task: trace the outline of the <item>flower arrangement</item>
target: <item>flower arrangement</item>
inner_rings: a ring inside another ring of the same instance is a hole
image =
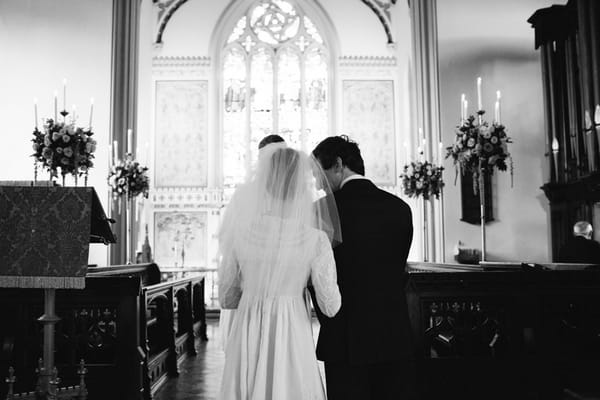
[[[457,177],[459,166],[463,173],[470,172],[473,176],[474,193],[477,192],[479,174],[482,172],[492,174],[495,168],[501,171],[506,171],[510,165],[511,183],[513,175],[513,165],[512,158],[508,150],[508,144],[513,142],[506,133],[505,128],[502,124],[495,122],[490,125],[482,120],[483,110],[478,112],[478,118],[471,116],[463,120],[462,124],[457,126],[454,143],[447,148],[446,158],[452,158],[456,167]]]
[[[93,166],[94,153],[97,145],[96,139],[91,138],[94,134],[90,128],[81,128],[76,126],[74,122],[58,122],[52,119],[47,119],[43,126],[42,132],[36,127],[33,132],[32,145],[34,152],[31,157],[34,157],[37,170],[37,163],[41,163],[43,167],[47,169],[53,177],[58,177],[58,168],[60,168],[60,172],[64,179],[67,174],[71,174],[75,177],[85,174],[87,179],[88,170]]]
[[[404,171],[401,175],[404,193],[410,197],[418,197],[422,196],[424,200],[428,200],[433,196],[439,199],[444,184],[442,176],[443,167],[434,165],[428,161],[423,161],[413,162],[404,166]]]
[[[147,174],[148,168],[142,165],[129,156],[125,161],[121,160],[111,167],[108,178],[108,182],[111,188],[113,196],[116,199],[124,195],[129,199],[136,197],[141,194],[148,199],[149,187],[149,178]]]

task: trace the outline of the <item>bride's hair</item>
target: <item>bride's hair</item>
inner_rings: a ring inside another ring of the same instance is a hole
[[[300,179],[299,167],[300,153],[292,148],[278,148],[273,153],[270,159],[270,167],[267,178],[267,189],[272,196],[281,200],[286,200],[292,196],[297,189],[297,185],[302,183],[297,181]]]

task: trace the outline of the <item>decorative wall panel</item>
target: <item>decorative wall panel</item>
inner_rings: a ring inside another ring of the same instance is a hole
[[[396,158],[394,108],[394,86],[392,80],[343,80],[343,132],[359,143],[365,164],[366,176],[373,180],[377,185],[396,185]]]
[[[156,86],[155,102],[156,106],[155,119],[155,187],[203,187],[207,186],[208,166],[207,160],[208,120],[208,82],[203,80],[157,80]]]
[[[154,217],[154,261],[159,265],[166,267],[207,267],[207,212],[155,212]]]

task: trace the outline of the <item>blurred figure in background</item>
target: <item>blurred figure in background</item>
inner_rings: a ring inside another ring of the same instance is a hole
[[[573,237],[569,238],[560,250],[559,253],[559,262],[568,263],[581,263],[600,264],[600,243],[596,242],[592,237],[593,231],[592,225],[586,221],[578,221],[573,228]]]

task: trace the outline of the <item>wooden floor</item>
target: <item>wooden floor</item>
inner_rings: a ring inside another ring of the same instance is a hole
[[[197,356],[188,358],[180,366],[180,377],[169,379],[159,390],[154,397],[155,400],[215,400],[220,386],[223,367],[225,359],[220,339],[218,324],[218,320],[212,319],[207,320],[207,333],[209,340],[208,342],[196,341]],[[319,326],[317,321],[313,319],[313,334],[316,340]],[[323,377],[323,367],[321,362],[318,363]]]

